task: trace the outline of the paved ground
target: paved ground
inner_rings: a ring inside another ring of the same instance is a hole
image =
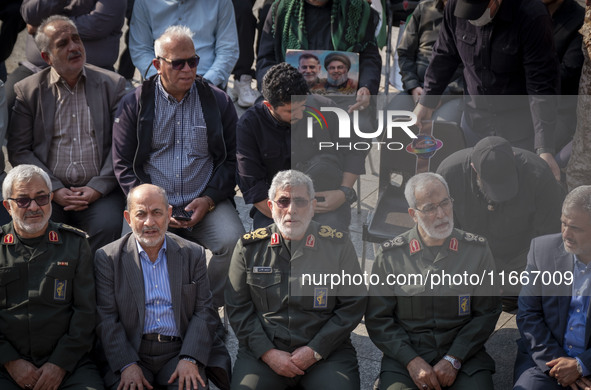
[[[496,330],[487,343],[487,349],[496,361],[497,367],[497,372],[494,377],[495,389],[500,390],[512,389],[513,363],[516,351],[515,341],[519,336],[516,327],[514,314],[502,313],[497,325]],[[378,151],[372,150],[366,163],[366,174],[361,179],[361,208],[358,214],[356,209],[351,210],[353,214],[351,229],[351,234],[360,260],[363,245],[361,237],[363,224],[376,204],[377,198],[379,163]],[[358,354],[361,378],[361,390],[368,390],[372,388],[373,383],[379,372],[381,353],[373,344],[367,334],[363,321],[352,334],[352,339]],[[18,61],[24,58],[24,33],[22,33],[13,54],[6,62],[9,73],[18,65]],[[244,205],[241,194],[236,197],[238,208],[246,229],[250,229],[250,221],[248,217],[248,206]],[[237,351],[237,341],[231,330],[227,340],[227,346],[234,359]],[[367,245],[367,259],[366,270],[370,270],[373,263],[374,255],[372,245]],[[245,111],[237,107],[239,116]]]

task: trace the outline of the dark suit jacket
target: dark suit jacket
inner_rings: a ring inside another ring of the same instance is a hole
[[[97,332],[105,353],[110,369],[105,378],[108,387],[118,380],[121,368],[130,363],[140,361],[138,354],[144,327],[145,311],[145,292],[143,275],[136,240],[131,232],[120,239],[98,250],[95,255],[97,305],[99,320],[97,327]],[[212,305],[212,297],[209,287],[204,248],[171,233],[167,233],[167,263],[175,322],[182,340],[182,347],[178,354],[192,356],[206,368],[208,376],[217,384],[217,378],[223,379],[224,373],[229,384],[230,359],[227,351],[221,340],[214,335],[218,321]],[[220,369],[227,371],[220,375]]]
[[[517,316],[517,323],[521,336],[515,367],[515,379],[519,377],[524,371],[533,366],[538,366],[541,371],[545,372],[549,370],[545,363],[555,358],[568,356],[563,348],[564,335],[568,321],[568,313],[571,297],[572,286],[564,284],[558,285],[552,284],[545,286],[540,282],[542,274],[535,285],[524,285],[519,298],[519,310]],[[568,271],[573,272],[574,256],[565,251],[560,233],[536,238],[532,240],[526,270],[530,271],[548,271],[553,274],[557,272],[563,275]],[[591,320],[588,310],[586,323],[585,342],[587,350],[578,356],[587,368],[591,368],[591,347],[589,343],[591,327]]]
[[[8,135],[8,152],[9,160],[13,166],[24,164],[33,164],[45,170],[51,178],[53,191],[64,187],[63,183],[55,177],[46,165],[48,160],[52,137],[54,133],[54,118],[56,107],[56,95],[55,88],[49,84],[50,67],[15,84],[16,101],[10,123]],[[125,92],[125,79],[115,73],[88,64],[85,65],[86,79],[85,89],[87,102],[90,109],[100,162],[100,175],[91,179],[86,185],[98,191],[103,195],[110,193],[118,185],[113,172],[113,167],[111,154],[112,134],[112,127],[117,104]]]

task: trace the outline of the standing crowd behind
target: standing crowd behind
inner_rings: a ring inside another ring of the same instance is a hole
[[[467,147],[450,154],[435,170],[403,177],[403,195],[414,227],[380,244],[371,274],[383,281],[396,274],[530,274],[559,273],[570,281],[541,284],[528,279],[500,289],[492,277],[489,283],[438,286],[385,284],[334,286],[327,280],[306,284],[306,275],[363,274],[349,232],[352,205],[358,197],[354,187],[364,173],[367,150],[316,150],[321,143],[338,144],[341,129],[334,118],[311,121],[307,113],[320,106],[350,113],[363,125],[374,129],[377,122],[372,96],[378,95],[383,66],[379,42],[390,1],[344,0],[265,0],[255,16],[255,0],[5,0],[0,7],[0,135],[11,169],[0,150],[3,207],[0,216],[0,389],[54,390],[59,389],[208,389],[211,382],[221,389],[360,389],[359,365],[350,334],[364,317],[370,339],[383,353],[376,389],[493,389],[494,361],[484,348],[502,311],[516,311],[520,336],[513,377],[514,389],[591,389],[591,132],[589,116],[591,80],[591,0],[584,7],[576,0],[422,0],[409,17],[398,47],[402,88],[388,103],[388,109],[414,111],[418,133],[430,138],[432,118],[454,122],[463,134]],[[22,29],[27,31],[26,58],[8,75],[4,66]],[[252,231],[246,232],[236,209],[236,187],[251,207]],[[218,315],[222,308],[239,342],[234,365],[225,345],[227,329]],[[301,50],[296,68],[286,63],[287,50]],[[351,93],[349,97],[315,94],[319,90]],[[344,52],[356,53],[358,70]],[[238,118],[234,103],[247,110]],[[121,235],[125,219],[132,232]],[[348,141],[363,140],[355,131]],[[130,27],[122,38],[125,19]]]

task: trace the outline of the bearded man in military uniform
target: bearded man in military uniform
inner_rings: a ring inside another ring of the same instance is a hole
[[[225,298],[229,319],[239,341],[239,350],[233,373],[231,389],[285,389],[297,386],[304,389],[358,390],[360,386],[356,352],[350,341],[350,333],[360,321],[364,312],[367,298],[364,284],[349,286],[347,282],[329,284],[337,279],[323,278],[327,275],[361,275],[357,256],[348,235],[325,225],[320,225],[312,220],[315,204],[313,184],[309,176],[297,171],[289,170],[280,172],[274,178],[270,187],[268,205],[272,212],[274,223],[267,227],[258,229],[243,236],[236,246],[231,262]]]
[[[441,389],[451,387],[455,389],[493,389],[492,376],[495,361],[484,350],[484,344],[494,329],[501,310],[500,298],[495,293],[494,277],[496,272],[493,258],[485,238],[453,228],[453,203],[447,184],[441,175],[431,173],[421,173],[409,179],[405,188],[405,196],[409,205],[409,213],[416,223],[414,228],[382,244],[371,272],[379,277],[380,283],[370,286],[370,295],[365,318],[368,332],[372,340],[383,353],[380,377],[380,389]],[[445,273],[450,279],[438,279]],[[396,280],[399,284],[386,282]]]

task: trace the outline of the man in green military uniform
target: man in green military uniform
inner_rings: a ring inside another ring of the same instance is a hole
[[[453,228],[453,203],[445,180],[439,174],[423,173],[410,178],[405,189],[405,196],[409,205],[409,213],[417,224],[413,229],[383,244],[378,254],[372,271],[383,282],[371,287],[366,317],[366,326],[371,339],[384,353],[380,377],[380,389],[441,389],[453,386],[453,389],[493,389],[492,376],[495,361],[484,350],[484,344],[494,329],[501,310],[500,300],[491,281],[496,272],[493,258],[485,238]],[[425,277],[417,283],[410,278],[401,278],[412,274]],[[437,279],[444,273],[453,277],[453,282]],[[391,283],[395,279],[399,284]]]
[[[0,388],[4,390],[21,389],[103,389],[102,381],[97,369],[88,357],[93,341],[96,308],[92,258],[85,233],[77,229],[50,221],[52,195],[50,177],[41,169],[32,165],[20,165],[11,170],[4,181],[2,188],[4,206],[12,216],[13,221],[3,226],[0,235]]]
[[[365,285],[349,286],[345,283],[331,286],[329,279],[320,280],[323,275],[360,275],[358,260],[353,246],[347,235],[312,221],[315,203],[313,185],[309,177],[297,170],[280,171],[274,178],[269,191],[269,206],[272,212],[274,224],[246,234],[238,243],[232,257],[225,297],[228,315],[240,345],[232,379],[231,389],[286,389],[297,385],[304,389],[319,389],[358,390],[360,386],[356,353],[350,341],[350,333],[361,320],[366,304]]]

